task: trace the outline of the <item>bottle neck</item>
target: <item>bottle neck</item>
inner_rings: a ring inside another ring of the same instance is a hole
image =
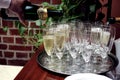
[[[54,10],[41,7],[37,10],[37,11],[39,18],[43,20],[47,19],[49,17],[58,17],[63,16],[63,11],[61,10]]]
[[[45,20],[48,16],[48,13],[47,8],[40,7],[37,11],[38,16],[41,20]]]

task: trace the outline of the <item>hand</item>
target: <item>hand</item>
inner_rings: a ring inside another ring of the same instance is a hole
[[[26,26],[24,16],[23,8],[24,4],[27,0],[11,0],[11,3],[8,9],[14,12],[18,17],[21,23],[25,26]]]

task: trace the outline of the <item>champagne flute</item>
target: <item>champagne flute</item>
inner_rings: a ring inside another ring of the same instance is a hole
[[[93,47],[91,37],[92,39],[91,25],[91,23],[87,23],[89,22],[85,23],[84,24],[83,37],[83,50],[81,54],[83,58],[83,59],[85,62],[83,66],[82,64],[83,70],[84,68],[83,72],[92,72],[93,68],[92,70],[93,66],[92,67],[91,62],[90,59],[91,61],[91,56],[93,52]]]
[[[80,37],[78,28],[76,28],[75,23],[71,22],[69,22],[70,29],[69,30],[68,36],[69,34],[69,36],[66,42],[66,43],[68,54],[66,54],[70,56],[69,61],[71,65],[69,69],[74,73],[78,71],[76,69],[79,67],[77,66],[81,64],[80,59],[77,59],[81,57],[79,57],[80,55],[79,54],[79,50],[80,46],[79,48],[80,44],[80,42],[79,35]]]
[[[56,27],[55,32],[55,36],[54,34],[55,38],[55,43],[54,41],[55,45],[55,53],[58,59],[57,60],[59,65],[58,68],[61,72],[61,68],[63,68],[63,66],[64,62],[63,62],[62,58],[64,54],[63,50],[64,52],[64,46],[65,48],[64,44],[65,46],[66,36],[64,26],[64,24],[62,23],[56,23],[55,25]]]
[[[105,25],[103,25],[101,37],[101,45],[103,46],[100,46],[104,49],[101,51],[102,63],[103,64],[102,67],[107,66],[106,61],[107,63],[107,57],[108,59],[107,55],[108,57],[108,53],[109,55],[112,48],[114,42],[115,36],[115,28],[114,27],[110,27],[109,25],[109,27]]]
[[[61,24],[56,24],[57,27],[55,31],[55,40],[56,54],[59,59],[61,59],[63,56],[63,52],[61,51],[63,51],[66,39],[66,35],[64,27],[64,24],[60,23]]]
[[[76,30],[71,30],[69,34],[69,41],[70,47],[69,52],[73,59],[73,60],[76,59],[79,47],[79,44],[78,39],[76,35]]]
[[[43,36],[43,40],[44,48],[51,62],[52,62],[54,50],[55,50],[55,46],[54,42],[55,38],[54,33],[54,28],[48,28],[47,30],[46,28],[45,34]]]
[[[100,46],[101,46],[101,41],[100,41],[102,30],[101,26],[102,24],[96,22],[92,24],[91,31],[91,44],[93,47],[93,51],[92,58],[93,56],[92,60],[94,60],[92,62],[96,64],[97,63],[99,63],[99,57],[101,53],[102,49]]]
[[[44,37],[43,35],[43,40],[45,51],[46,51],[48,56],[52,56],[52,54],[54,47],[54,36],[49,35],[45,35]]]
[[[114,41],[116,32],[114,27],[105,25],[102,26],[101,40],[101,44],[108,47],[110,51],[111,51]]]

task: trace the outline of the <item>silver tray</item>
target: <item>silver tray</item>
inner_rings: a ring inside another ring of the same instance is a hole
[[[80,64],[73,67],[72,60],[73,59],[69,60],[71,59],[68,60],[66,59],[67,55],[63,55],[65,56],[61,59],[63,60],[59,60],[58,58],[54,57],[54,59],[49,59],[49,58],[46,53],[47,52],[43,51],[38,55],[37,59],[37,63],[43,68],[47,70],[55,73],[62,74],[66,76],[66,75],[70,75],[78,73],[87,73],[85,72],[90,73],[105,74],[107,72],[115,68],[118,64],[118,60],[116,56],[112,54],[110,54],[108,55],[108,59],[106,61],[106,66],[102,66],[102,64],[96,63],[90,63],[89,66],[93,66],[90,68],[92,68],[91,70],[87,69],[86,71],[86,65],[83,63]]]

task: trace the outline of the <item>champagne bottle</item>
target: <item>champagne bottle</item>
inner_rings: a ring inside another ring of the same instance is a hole
[[[113,24],[117,22],[119,22],[120,24],[120,17],[112,17],[108,19],[109,24]]]
[[[44,15],[42,14],[45,13],[47,15],[45,19],[44,17],[45,20],[47,17],[62,16],[63,15],[62,11],[49,9],[46,9],[46,12],[43,11],[41,14],[39,13],[38,15],[38,9],[41,8],[40,6],[33,4],[29,2],[25,2],[22,9],[23,9],[24,13],[24,16],[25,20],[29,20],[27,21],[34,20],[38,20],[39,18],[42,19],[44,19],[38,16],[40,15]],[[1,17],[5,20],[20,20],[18,18],[14,13],[7,9],[1,9]]]

